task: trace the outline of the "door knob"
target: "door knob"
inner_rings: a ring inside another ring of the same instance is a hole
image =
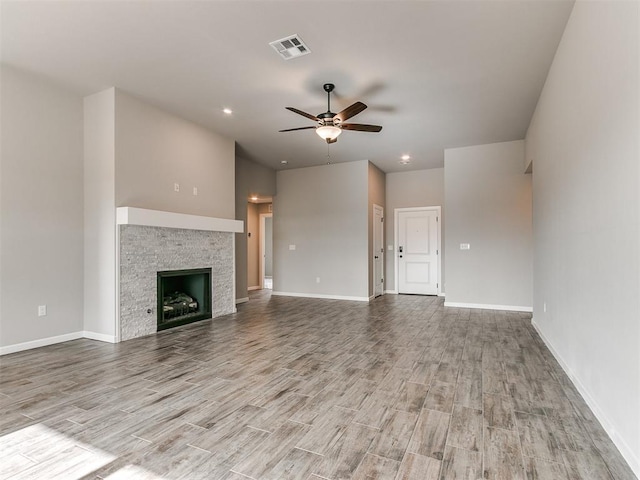
[[[375,260],[376,259],[380,258],[378,256],[374,256]]]

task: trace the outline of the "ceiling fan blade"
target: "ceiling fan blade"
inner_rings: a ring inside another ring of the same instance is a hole
[[[285,132],[301,130],[310,129],[316,129],[316,126],[309,126],[305,127],[301,127],[288,129],[281,130],[278,132]]]
[[[357,102],[346,108],[335,116],[341,120],[339,121],[344,121],[356,115],[366,109],[368,106],[361,102]]]
[[[344,123],[339,126],[344,130],[362,131],[367,132],[379,132],[382,130],[382,126],[374,125],[349,123],[345,124]]]
[[[293,107],[285,107],[286,109],[303,116],[310,119],[314,121],[320,121],[317,117],[313,115],[300,110]]]

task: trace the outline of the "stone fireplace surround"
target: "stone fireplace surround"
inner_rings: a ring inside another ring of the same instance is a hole
[[[235,312],[235,243],[234,234],[243,231],[244,226],[242,221],[173,213],[129,207],[117,208],[118,282],[118,320],[119,340],[123,341],[157,332],[157,271],[199,268],[212,268],[212,318]]]

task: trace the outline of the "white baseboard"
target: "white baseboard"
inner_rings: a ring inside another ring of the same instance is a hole
[[[22,351],[41,347],[64,342],[83,338],[83,332],[79,331],[62,335],[40,339],[2,347],[0,347],[0,355],[5,355]]]
[[[529,312],[533,311],[532,307],[526,306],[515,306],[503,305],[481,304],[464,303],[456,302],[449,302],[445,301],[443,306],[448,307],[467,308],[478,309],[499,310],[506,311]]]
[[[244,303],[249,301],[249,298],[247,297],[243,297],[245,298],[237,298],[235,301],[236,306],[238,304]]]
[[[89,331],[83,331],[81,335],[85,338],[109,343],[117,343],[116,336],[103,334],[98,333]]]
[[[259,285],[257,286],[251,286],[246,289],[249,291],[259,290],[262,288]]]
[[[630,448],[624,439],[617,435],[616,430],[612,423],[594,398],[558,352],[554,346],[544,334],[532,317],[531,323],[534,328],[574,385],[605,431],[614,444],[618,449],[636,475],[640,478],[640,457],[637,452]]]
[[[326,299],[343,300],[356,301],[369,302],[369,297],[344,296],[320,294],[304,293],[286,292],[272,291],[272,295],[287,296],[296,297],[311,298]]]

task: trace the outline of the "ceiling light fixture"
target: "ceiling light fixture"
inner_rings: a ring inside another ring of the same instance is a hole
[[[288,161],[286,160],[281,160],[280,164],[281,163],[283,165],[287,165],[288,163]]]
[[[316,132],[321,138],[325,140],[329,140],[333,141],[339,136],[342,130],[338,127],[334,126],[324,125],[316,128]]]
[[[229,108],[225,108],[222,110],[224,114],[229,115],[230,115],[234,112]]]
[[[405,154],[401,156],[401,160],[399,162],[400,164],[405,165],[409,164],[411,160],[411,158],[410,156]]]

